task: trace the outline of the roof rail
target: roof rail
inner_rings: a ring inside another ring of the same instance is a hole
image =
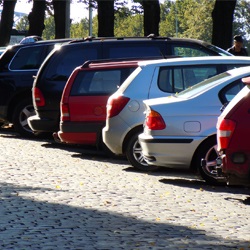
[[[82,68],[87,68],[92,63],[100,63],[113,62],[130,61],[138,61],[149,60],[166,59],[174,58],[178,58],[181,56],[173,56],[169,55],[171,56],[165,56],[167,57],[161,56],[152,56],[138,57],[134,57],[118,58],[100,59],[93,60],[89,60],[85,62],[84,63],[81,67]]]
[[[97,37],[89,36],[82,39],[73,40],[69,43],[75,43],[89,41],[96,41],[113,40],[118,40],[135,39],[147,39],[164,40],[168,40],[172,39],[168,37],[164,37],[153,35],[155,34],[151,34],[145,37],[132,36],[130,37]]]

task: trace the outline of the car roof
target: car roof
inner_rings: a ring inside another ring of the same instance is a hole
[[[170,64],[170,63],[174,65],[176,64],[189,65],[187,64],[194,65],[198,64],[202,65],[205,65],[209,63],[211,64],[222,63],[241,63],[250,62],[250,57],[242,56],[231,56],[233,57],[225,56],[206,56],[208,57],[202,56],[204,57],[185,57],[179,58],[181,57],[175,58],[170,58],[157,60],[147,61],[142,61],[137,64],[140,66],[146,66],[150,65],[157,66],[162,66]]]
[[[72,38],[62,38],[64,39],[59,39],[45,40],[41,40],[31,43],[18,44],[10,45],[6,47],[7,49],[12,48],[17,48],[17,49],[19,48],[31,46],[41,45],[46,44],[61,43],[65,43],[69,42],[73,40]]]
[[[91,36],[83,38],[84,39],[76,39],[62,45],[65,46],[74,44],[78,44],[89,42],[112,42],[117,41],[121,42],[134,41],[134,42],[141,41],[147,42],[154,41],[170,41],[178,43],[180,42],[185,43],[195,43],[198,45],[202,45],[206,47],[212,46],[215,47],[217,46],[213,45],[212,44],[202,40],[190,38],[180,38],[172,37],[156,36],[152,34],[146,37],[91,37]],[[222,50],[221,48],[218,49]],[[230,54],[229,51],[228,54]]]
[[[146,41],[153,40],[162,40],[171,41],[175,41],[180,42],[178,41],[184,42],[182,41],[191,42],[195,42],[201,44],[211,44],[202,40],[190,38],[180,38],[172,37],[156,36],[152,34],[145,37],[134,36],[130,37],[95,37],[89,36],[82,39],[78,39],[77,41],[72,41],[72,43],[76,42],[95,41],[113,41],[117,40],[122,41],[132,40],[136,41],[141,40],[143,41],[148,40]]]

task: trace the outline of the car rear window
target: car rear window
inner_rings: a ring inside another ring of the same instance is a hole
[[[207,90],[208,89],[213,87],[213,86],[225,81],[231,77],[231,76],[228,72],[224,72],[222,73],[198,83],[191,87],[176,94],[176,96],[184,98],[189,98]]]
[[[94,71],[92,70],[88,71],[84,70],[79,72],[75,79],[74,83],[72,87],[70,95],[73,96],[96,95],[105,95],[114,93],[128,76],[135,70],[135,66],[130,68],[115,69],[107,70],[102,70]]]

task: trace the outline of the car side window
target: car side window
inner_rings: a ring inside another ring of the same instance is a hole
[[[77,48],[71,49],[64,51],[57,56],[51,63],[51,66],[46,74],[48,79],[56,81],[59,80],[67,80],[70,75],[74,69],[78,66],[82,65],[85,61],[95,59],[99,58],[98,57],[98,52],[96,48],[94,47],[86,47],[86,49],[82,49]]]
[[[114,93],[119,87],[127,76],[130,75],[135,68],[134,67],[132,68],[127,68],[110,70],[88,71],[80,71],[77,76],[76,75],[75,81],[71,90],[71,96],[92,95],[104,95]]]
[[[220,91],[219,96],[223,104],[230,102],[234,97],[245,85],[241,80],[242,79],[239,79],[231,84]]]
[[[158,82],[158,86],[162,91],[170,93],[176,93],[188,88],[199,82],[200,82],[217,74],[217,66],[215,65],[208,66],[210,65],[206,66],[190,66],[178,67],[180,66],[172,67],[161,67],[159,71]]]
[[[21,48],[15,55],[10,63],[9,68],[11,70],[20,70],[37,69],[40,67],[42,54],[43,54],[44,47],[42,46],[32,46],[34,47],[29,47]]]
[[[165,42],[155,42],[151,41],[143,42],[129,42],[131,43],[124,42],[120,41],[122,42],[116,42],[104,43],[103,45],[103,49],[104,57],[111,58],[125,58],[142,57],[140,56],[147,57],[164,57],[166,54],[166,46]]]
[[[202,50],[198,47],[194,47],[182,45],[181,46],[177,45],[172,45],[173,55],[174,55],[182,57],[188,57],[203,56],[207,56],[209,55],[208,52],[206,52]]]

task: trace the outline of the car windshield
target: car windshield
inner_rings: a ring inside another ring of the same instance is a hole
[[[220,54],[222,56],[234,56],[232,54],[214,45],[210,44],[207,46],[210,50],[216,51],[215,52]]]
[[[224,81],[231,77],[231,76],[228,72],[224,72],[213,77],[207,79],[188,88],[176,94],[175,95],[175,96],[183,98],[188,98],[192,96],[194,96],[201,92],[203,92],[218,84],[219,83]]]

